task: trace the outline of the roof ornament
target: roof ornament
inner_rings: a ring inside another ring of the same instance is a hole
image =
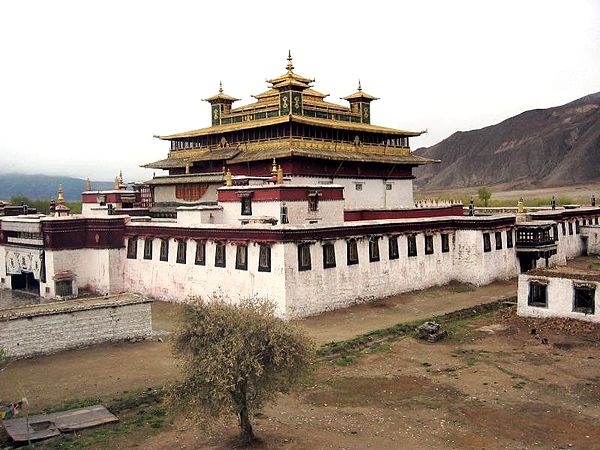
[[[288,63],[286,67],[286,68],[290,74],[293,71],[294,67],[292,63],[292,61],[291,50],[288,50],[288,55],[287,59]]]
[[[91,191],[91,182],[89,178],[89,176],[86,180],[85,185],[85,191]]]
[[[64,191],[62,185],[63,184],[59,184],[57,194],[57,204],[62,205],[63,205],[65,201],[64,196]]]
[[[278,166],[275,158],[273,158],[272,165],[271,175],[276,178],[278,170]]]
[[[362,91],[361,82],[359,78],[358,83],[358,91],[360,92]]]
[[[219,93],[223,93],[223,89],[222,82],[221,80],[219,83]]]

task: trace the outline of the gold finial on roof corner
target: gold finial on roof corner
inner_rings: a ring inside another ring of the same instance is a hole
[[[362,91],[361,82],[359,78],[358,83],[358,91],[360,92]]]
[[[277,184],[283,184],[283,170],[281,165],[279,165],[277,171],[276,185]]]
[[[232,175],[229,169],[228,168],[225,176],[226,186],[233,186]]]
[[[223,93],[223,89],[222,82],[221,80],[219,83],[219,93]]]
[[[116,176],[114,181],[113,188],[114,190],[118,190],[120,189],[120,185],[119,176]]]
[[[59,184],[57,194],[57,204],[61,205],[64,204],[64,193],[63,189],[62,184]]]
[[[190,161],[191,160],[187,159],[185,161],[185,174],[190,174]]]
[[[273,158],[272,165],[271,175],[275,177],[277,176],[278,167],[277,166],[276,160],[277,159]]]
[[[286,67],[286,69],[289,71],[287,72],[292,72],[294,68],[292,61],[291,50],[288,50],[288,58],[287,56],[288,63]]]
[[[89,178],[89,176],[86,180],[85,185],[85,191],[91,191],[91,182]]]

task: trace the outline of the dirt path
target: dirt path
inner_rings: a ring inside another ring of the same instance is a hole
[[[425,319],[436,315],[440,315],[479,304],[488,303],[516,295],[516,279],[502,281],[498,281],[486,286],[478,287],[462,284],[452,284],[394,296],[371,303],[356,306],[342,310],[331,311],[320,315],[300,320],[293,321],[304,329],[319,344],[335,341],[345,340],[364,333],[399,323]]]
[[[177,377],[177,369],[167,340],[163,342],[124,343],[99,346],[13,362],[0,376],[0,400],[7,401],[27,397],[34,411],[61,404],[64,400],[83,399],[115,395],[127,391],[165,385]],[[452,285],[399,295],[371,304],[361,305],[297,321],[319,344],[350,337],[400,322],[424,318],[491,301],[503,296],[514,295],[516,287],[514,280],[500,282],[477,288],[466,285]],[[181,306],[163,302],[155,302],[152,307],[154,329],[162,331],[173,331],[176,326],[176,315]]]

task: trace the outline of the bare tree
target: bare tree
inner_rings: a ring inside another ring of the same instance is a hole
[[[286,393],[297,383],[310,367],[314,351],[314,345],[298,328],[274,316],[274,306],[270,301],[250,299],[235,305],[216,299],[210,301],[201,301],[186,308],[174,340],[174,352],[181,362],[184,378],[182,382],[171,389],[168,401],[171,408],[181,409],[200,421],[207,423],[228,413],[238,415],[241,442],[246,445],[256,440],[250,420],[251,415],[256,412],[268,401],[274,400],[278,393]]]

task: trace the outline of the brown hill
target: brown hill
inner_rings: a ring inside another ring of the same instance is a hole
[[[426,191],[475,186],[490,186],[502,184],[510,188],[529,188],[563,186],[600,181],[600,91],[562,106],[527,111],[497,124],[476,130],[455,133],[432,147],[419,149],[414,152],[425,157],[441,160],[440,164],[429,165],[415,170],[417,187]]]

